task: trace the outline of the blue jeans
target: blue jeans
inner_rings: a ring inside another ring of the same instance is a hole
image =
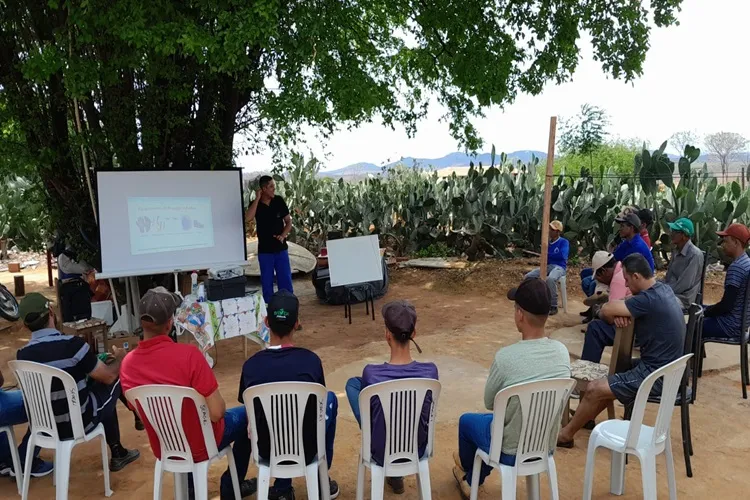
[[[467,483],[472,484],[472,474],[475,455],[478,448],[489,454],[491,439],[491,429],[493,418],[493,414],[481,414],[467,413],[460,417],[458,429],[459,455],[462,467],[465,471]],[[483,462],[480,471],[479,484],[481,485],[493,469]],[[515,455],[507,455],[501,452],[500,463],[511,467],[515,465]]]
[[[593,295],[595,291],[596,287],[596,282],[592,268],[584,268],[580,273],[582,290],[588,298]]]
[[[359,404],[359,396],[362,390],[362,377],[352,377],[346,382],[345,391],[353,414],[361,429],[361,418]]]
[[[289,259],[288,250],[284,250],[276,253],[258,253],[258,259],[261,276],[262,291],[265,302],[268,304],[274,293],[274,274],[279,290],[283,289],[293,293],[292,278],[291,268]]]
[[[22,424],[28,421],[25,410],[22,394],[21,390],[0,390],[0,426],[9,426]],[[7,436],[4,432],[0,437],[0,462],[10,466],[12,462]],[[21,461],[25,460],[26,450],[31,433],[27,431],[18,450]],[[38,456],[40,448],[36,447],[34,453],[34,457]]]
[[[705,317],[703,324],[703,329],[702,334],[703,340],[712,339],[723,339],[736,340],[739,345],[740,342],[740,332],[738,331],[733,334],[727,333],[720,325],[716,317]]]
[[[335,438],[337,413],[338,413],[338,400],[333,392],[328,392],[326,407],[325,438],[326,455],[329,472],[332,465],[333,455],[334,450],[333,446]],[[289,490],[292,486],[292,479],[286,478],[276,478],[274,484],[274,489],[280,492]]]
[[[582,360],[600,363],[603,351],[606,346],[613,346],[616,332],[615,326],[599,319],[590,322],[587,328],[584,341],[581,358]]]
[[[546,282],[551,294],[551,307],[556,308],[558,307],[557,281],[566,275],[566,270],[562,267],[554,265],[549,265],[547,269],[547,275]],[[537,268],[525,275],[524,279],[535,278],[540,278],[540,269]]]
[[[248,420],[246,410],[244,406],[227,409],[224,416],[225,426],[222,439],[218,446],[219,451],[233,443],[232,451],[238,475],[240,481],[244,480],[247,474],[251,453],[251,443],[248,437]],[[221,491],[228,493],[232,491],[231,475],[228,468],[223,474],[221,478]]]

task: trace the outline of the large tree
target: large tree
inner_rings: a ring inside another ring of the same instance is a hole
[[[48,202],[55,223],[65,231],[95,241],[96,234],[81,153],[85,150],[87,170],[104,167],[143,168],[224,168],[233,166],[235,133],[245,131],[250,137],[249,148],[293,146],[302,126],[310,125],[329,135],[338,125],[351,126],[377,118],[388,127],[401,122],[411,134],[433,96],[445,107],[453,136],[471,151],[481,144],[471,121],[489,106],[509,104],[519,92],[538,94],[546,83],[569,80],[580,59],[579,38],[587,33],[604,72],[627,81],[639,77],[649,44],[650,27],[673,25],[682,0],[615,2],[608,0],[539,0],[517,1],[474,0],[374,0],[361,2],[336,0],[117,0],[0,0],[0,95],[23,133],[24,143],[50,196]]]
[[[676,150],[679,155],[683,155],[685,151],[686,146],[698,147],[701,141],[700,137],[696,131],[687,130],[676,132],[669,138],[669,144]]]
[[[720,162],[722,173],[722,178],[726,181],[729,163],[735,159],[737,154],[741,152],[749,141],[739,133],[727,132],[722,132],[707,135],[704,142],[708,150],[717,156]]]

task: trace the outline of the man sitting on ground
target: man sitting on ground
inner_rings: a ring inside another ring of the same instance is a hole
[[[629,213],[614,220],[620,224],[619,231],[619,235],[623,240],[614,251],[613,254],[617,261],[621,262],[627,257],[632,254],[637,253],[643,256],[647,261],[652,271],[655,269],[653,257],[651,251],[640,235],[641,225],[641,221],[637,214],[633,213]]]
[[[559,235],[563,232],[563,224],[559,221],[555,220],[550,223],[549,228],[549,239],[547,264],[547,275],[546,282],[550,290],[551,298],[551,308],[549,314],[554,315],[558,313],[558,303],[557,284],[560,279],[565,276],[569,254],[569,241]],[[540,269],[537,268],[526,274],[525,279],[536,278],[540,278]]]
[[[694,233],[694,226],[691,220],[686,218],[681,218],[668,225],[671,231],[671,239],[674,246],[671,259],[664,282],[670,286],[682,305],[683,310],[687,310],[695,301],[700,289],[704,260],[703,254],[690,240]]]
[[[0,426],[13,426],[28,422],[21,390],[0,390]],[[0,476],[9,476],[14,477],[18,471],[14,470],[7,434],[3,432],[0,436]],[[38,458],[40,448],[35,446],[32,462],[31,477],[43,477],[52,472],[54,467],[52,463]],[[27,431],[18,449],[20,460],[24,461],[26,457],[26,450],[30,436],[30,430]],[[4,383],[4,377],[0,371],[0,388]]]
[[[247,388],[263,384],[278,382],[310,382],[325,386],[325,379],[321,359],[310,350],[294,346],[294,331],[298,328],[299,301],[290,291],[280,290],[272,296],[267,308],[266,324],[270,331],[270,346],[252,356],[244,363],[239,388],[239,401],[244,404],[243,393]],[[317,455],[317,406],[308,400],[303,423],[304,446],[307,463],[311,463]],[[329,391],[326,406],[325,440],[326,454],[329,470],[332,464],[338,402],[337,397]],[[270,455],[270,446],[267,423],[260,401],[256,400],[254,405],[258,429],[258,454],[267,459]],[[295,496],[291,479],[277,478],[269,493],[269,500],[294,500]],[[332,500],[339,496],[339,488],[337,482],[330,479],[330,495]]]
[[[193,388],[206,399],[217,448],[221,450],[233,443],[232,450],[240,484],[240,491],[243,498],[256,492],[256,480],[245,480],[250,459],[251,447],[247,431],[248,422],[245,408],[240,406],[226,410],[225,402],[220,393],[217,379],[199,349],[194,345],[173,342],[168,336],[173,324],[174,313],[182,301],[178,295],[170,293],[163,286],[146,292],[140,302],[141,322],[143,330],[143,339],[134,350],[125,357],[121,370],[121,383],[124,391],[146,385],[171,385]],[[196,407],[192,402],[183,402],[182,424],[195,461],[200,462],[208,459],[205,441]],[[221,477],[220,496],[221,500],[233,500],[234,494],[229,469]],[[160,459],[161,449],[158,437],[151,424],[147,423],[146,428],[153,453]],[[189,492],[193,490],[193,482],[189,481]]]
[[[567,348],[559,341],[550,339],[545,332],[545,325],[550,304],[549,288],[539,279],[528,279],[508,293],[508,299],[515,301],[515,324],[522,337],[521,341],[501,349],[496,353],[485,388],[485,407],[492,412],[497,393],[506,387],[526,382],[553,378],[570,377],[570,363]],[[455,466],[453,472],[461,493],[465,499],[469,498],[472,481],[478,481],[480,486],[492,469],[483,463],[478,478],[471,476],[477,448],[489,453],[493,414],[462,414],[459,423],[459,450],[454,455]],[[506,410],[500,463],[510,466],[514,466],[520,437],[522,418],[519,401],[515,398],[509,401]]]
[[[739,341],[741,334],[741,325],[743,310],[746,304],[746,294],[748,279],[750,279],[750,259],[744,250],[750,240],[750,230],[742,224],[731,224],[726,230],[717,233],[721,238],[721,246],[723,253],[731,262],[726,273],[723,296],[719,303],[706,307],[703,328],[703,339],[727,339]]]
[[[113,345],[114,361],[108,365],[101,361],[81,337],[64,335],[55,329],[55,315],[47,298],[37,293],[29,293],[19,304],[19,316],[32,334],[29,343],[17,352],[17,359],[40,363],[60,368],[72,376],[78,387],[78,398],[85,432],[90,432],[101,422],[111,454],[109,468],[113,473],[120,470],[140,457],[138,450],[126,450],[121,443],[116,404],[121,394],[119,377],[120,365],[127,352]],[[71,439],[73,435],[67,399],[61,380],[55,379],[52,383],[52,408],[56,418],[58,432],[61,439]],[[91,380],[87,384],[87,375]]]
[[[649,374],[682,356],[686,326],[682,310],[671,288],[655,279],[647,260],[641,254],[632,254],[624,259],[623,264],[627,284],[634,296],[628,299],[608,303],[602,307],[601,314],[604,319],[618,327],[625,327],[634,321],[634,337],[640,346],[641,357],[630,370],[612,375],[605,379],[594,380],[588,384],[575,414],[567,426],[561,430],[558,439],[558,446],[570,448],[574,443],[573,439],[576,432],[605,409],[610,402],[616,399],[627,406],[633,403],[640,385]],[[651,394],[658,395],[661,391],[661,379],[654,386]]]
[[[362,390],[371,385],[392,380],[416,378],[438,379],[438,368],[433,362],[422,363],[411,359],[410,344],[412,341],[421,355],[421,351],[415,340],[417,315],[414,306],[404,301],[394,301],[385,305],[382,310],[385,326],[385,338],[391,353],[389,362],[381,364],[370,364],[364,368],[362,376],[349,379],[346,385],[346,392],[353,414],[361,427],[359,396]],[[380,402],[376,398],[371,402],[372,433],[371,446],[372,458],[377,464],[382,465],[385,447],[385,420]],[[426,448],[428,425],[432,401],[430,395],[427,395],[422,410],[422,417],[419,432],[420,457]],[[403,477],[388,477],[387,482],[396,494],[404,493]]]

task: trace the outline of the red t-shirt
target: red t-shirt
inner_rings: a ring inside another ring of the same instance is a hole
[[[123,360],[120,371],[120,380],[123,392],[143,385],[156,384],[173,385],[193,388],[206,398],[218,389],[218,382],[210,367],[198,348],[192,345],[175,343],[165,334],[148,340],[141,341],[136,349],[128,354]],[[196,408],[192,401],[183,402],[182,424],[195,461],[204,461],[208,458],[204,440]],[[160,459],[160,444],[157,436],[148,422],[144,420],[152,450],[156,458]],[[223,418],[217,422],[211,422],[217,444],[222,440],[225,423]]]
[[[639,232],[641,237],[645,242],[648,248],[651,250],[652,246],[648,230],[647,229],[643,229]]]

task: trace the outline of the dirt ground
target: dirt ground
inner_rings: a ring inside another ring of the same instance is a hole
[[[378,309],[384,300],[407,299],[415,304],[419,313],[418,340],[425,354],[414,356],[420,360],[437,360],[444,389],[439,405],[435,452],[430,464],[433,499],[459,499],[452,473],[452,452],[457,449],[457,417],[463,412],[482,410],[483,379],[497,349],[520,339],[512,320],[512,304],[504,297],[508,288],[518,282],[531,265],[524,261],[508,263],[485,263],[466,271],[393,270],[390,292],[375,305]],[[695,454],[693,458],[694,478],[686,478],[681,443],[679,408],[674,412],[672,433],[678,489],[680,498],[747,498],[750,482],[745,460],[750,449],[750,432],[747,428],[748,401],[741,399],[738,368],[718,374],[706,374],[700,381],[701,396],[691,410]],[[360,434],[344,394],[345,377],[370,360],[387,358],[382,321],[377,315],[374,322],[364,315],[364,306],[354,306],[354,323],[350,326],[344,319],[343,308],[318,304],[308,277],[294,281],[301,300],[303,329],[296,337],[296,344],[314,350],[322,358],[330,389],[338,395],[340,404],[332,477],[339,482],[342,499],[354,498]],[[154,460],[145,433],[134,430],[132,417],[122,406],[119,410],[123,445],[141,449],[141,459],[112,476],[113,499],[152,498]],[[69,493],[70,499],[95,499],[103,496],[103,482],[97,443],[87,443],[74,449]],[[584,430],[577,437],[575,449],[556,451],[559,490],[562,499],[581,498],[588,432]],[[218,344],[218,362],[215,371],[228,406],[236,406],[238,379],[243,359],[242,339],[233,339]],[[28,339],[28,332],[18,323],[0,334],[0,366],[5,374],[7,387],[15,382],[6,364]],[[570,315],[560,314],[549,321],[549,331],[579,323],[578,311],[583,310],[575,269],[569,272]],[[601,450],[597,456],[594,498],[609,498],[609,455]],[[627,468],[625,499],[643,498],[638,461],[632,458]],[[54,498],[52,477],[32,480],[30,498]],[[53,294],[46,286],[46,270],[25,273],[27,290]],[[501,498],[499,475],[494,472],[480,491],[481,498]],[[226,465],[220,462],[210,468],[210,498],[218,498],[218,479]],[[706,294],[709,302],[720,298],[722,275],[710,276]],[[664,458],[657,460],[659,496],[668,497]],[[0,498],[15,498],[15,484],[6,479],[0,482]],[[404,499],[418,499],[415,477],[407,478]],[[164,498],[172,498],[172,478],[165,474]],[[294,480],[298,498],[306,498],[304,481]],[[0,272],[0,283],[13,284],[9,274]],[[542,481],[542,498],[550,497],[545,477]],[[519,496],[525,498],[525,481],[519,481]],[[26,430],[19,425],[15,430],[19,440]],[[648,417],[654,418],[654,405],[649,405]],[[259,348],[251,343],[250,356]],[[257,471],[251,466],[248,476],[253,477]],[[49,451],[43,451],[42,456],[51,460]],[[398,498],[386,490],[386,498]]]

